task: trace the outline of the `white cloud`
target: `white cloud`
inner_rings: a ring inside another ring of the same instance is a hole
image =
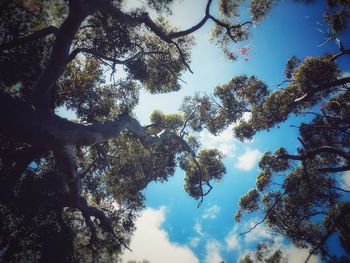
[[[244,235],[244,240],[246,243],[250,243],[272,238],[272,237],[267,228],[264,227],[259,225],[260,226],[258,226],[250,232]],[[248,230],[253,227],[256,223],[257,222],[250,222],[249,226],[247,225],[244,229],[244,231]]]
[[[238,157],[238,161],[235,165],[235,167],[241,170],[248,171],[249,171],[254,168],[258,160],[262,155],[262,154],[259,150],[255,149],[250,149],[248,148],[243,155],[242,155]]]
[[[281,250],[283,256],[286,260],[282,262],[295,263],[304,262],[309,254],[309,249],[303,248],[298,248],[294,245],[292,243],[288,244],[285,243],[285,238],[279,235],[275,236],[268,232],[268,228],[260,225],[249,233],[245,235],[243,240],[244,246],[255,244],[262,241],[270,241],[268,247],[266,256],[267,258],[277,251],[277,250]],[[239,232],[242,228],[235,226],[225,240],[227,251],[230,248],[230,244],[233,249],[240,250],[239,236]],[[321,262],[320,256],[316,255],[312,255],[309,261],[311,263],[317,263]],[[242,227],[246,230],[253,226],[255,223],[254,221],[250,221]],[[252,255],[254,255],[256,251],[240,251],[240,258],[245,254],[251,252]]]
[[[203,237],[204,235],[204,233],[202,229],[202,225],[198,222],[194,225],[194,229],[193,227],[194,230],[198,235]]]
[[[226,129],[216,136],[215,136],[207,131],[208,130],[203,130],[200,134],[200,144],[201,142],[203,148],[212,148],[217,149],[226,157],[233,157],[236,149],[236,143],[239,142],[235,139],[234,139],[232,130],[233,126],[233,124]]]
[[[196,248],[194,247],[198,247],[199,243],[200,243],[201,239],[200,237],[193,237],[189,239],[189,244],[190,246]]]
[[[288,263],[295,263],[304,262],[308,256],[309,254],[309,250],[307,249],[298,248],[293,245],[291,245],[282,250],[288,259]],[[316,255],[312,255],[308,262],[311,263],[317,263],[321,262],[321,261],[320,257]]]
[[[224,260],[221,255],[220,252],[220,244],[219,242],[215,240],[210,240],[212,241],[208,241],[206,245],[206,256],[204,262],[207,263],[219,263]]]
[[[345,190],[350,190],[350,171],[345,171],[347,172],[344,172],[341,180],[342,182],[342,188],[347,189]]]
[[[220,206],[219,206],[215,204],[216,205],[214,205],[210,207],[205,210],[202,217],[205,219],[215,219],[219,213],[221,209]]]
[[[161,263],[165,262],[174,263],[182,262],[191,263],[198,263],[199,259],[194,254],[192,250],[187,246],[177,244],[170,241],[167,232],[161,228],[162,224],[165,220],[165,206],[158,209],[146,208],[141,215],[136,221],[136,230],[130,244],[131,251],[126,251],[122,257],[124,263],[130,260],[134,260],[141,261],[146,259],[153,263]]]
[[[253,227],[256,223],[256,221],[255,220],[251,220],[243,224],[236,224],[231,230],[225,238],[225,247],[227,251],[231,251],[234,250],[242,252],[241,251],[241,250],[244,246],[242,248],[241,244],[248,245],[259,242],[259,241],[268,240],[272,238],[272,236],[268,231],[268,229],[261,225],[259,225],[256,227],[250,232],[244,235],[240,235],[241,233],[246,231]]]
[[[226,249],[229,251],[236,250],[240,250],[240,242],[239,237],[236,232],[236,231],[233,230],[229,232],[229,233],[225,238]]]
[[[251,119],[252,115],[252,113],[250,112],[245,112],[242,117],[242,120],[247,121],[247,122]]]

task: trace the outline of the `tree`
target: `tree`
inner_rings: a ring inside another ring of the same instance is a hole
[[[327,1],[330,10],[324,17],[330,27],[329,39],[338,41],[340,53],[306,58],[301,61],[294,57],[287,63],[286,72],[287,79],[278,90],[270,91],[265,83],[252,76],[235,76],[230,83],[216,88],[213,96],[195,96],[184,100],[183,113],[167,115],[157,111],[152,114],[150,126],[142,127],[133,114],[133,109],[138,102],[138,93],[141,87],[152,93],[175,91],[181,89],[181,74],[190,68],[190,51],[194,43],[191,34],[209,22],[214,24],[213,39],[229,59],[238,59],[229,45],[249,38],[250,27],[260,22],[274,5],[275,1],[252,0],[249,5],[250,21],[239,21],[238,12],[241,1],[218,0],[220,13],[218,18],[211,14],[212,0],[208,1],[201,21],[192,27],[181,31],[171,26],[164,17],[171,9],[171,0],[154,1],[146,0],[143,9],[125,10],[123,0],[36,1],[32,0],[14,1],[1,0],[0,52],[1,78],[0,108],[1,160],[0,207],[1,217],[0,246],[2,259],[8,261],[20,260],[49,262],[79,261],[117,261],[120,250],[126,247],[134,227],[133,220],[143,205],[144,198],[141,191],[152,181],[166,181],[178,165],[186,172],[185,190],[200,203],[212,188],[211,181],[221,179],[225,171],[220,152],[214,149],[201,149],[192,133],[205,128],[215,134],[235,122],[239,122],[233,133],[241,140],[252,138],[256,132],[271,128],[284,121],[292,114],[315,116],[314,121],[300,125],[300,147],[298,155],[292,155],[282,148],[275,153],[266,153],[260,163],[263,172],[258,176],[257,187],[240,200],[241,208],[236,217],[238,221],[244,211],[251,212],[262,209],[264,222],[275,231],[289,237],[297,246],[311,246],[310,255],[320,252],[329,259],[333,259],[324,242],[335,232],[340,238],[345,249],[349,250],[349,203],[344,201],[335,173],[349,170],[349,77],[344,76],[336,61],[350,52],[343,44],[342,35],[346,28],[349,9],[349,1]],[[54,110],[63,105],[77,114],[77,121],[72,121],[59,117]],[[285,174],[281,188],[273,187],[272,181],[278,173]],[[243,113],[251,113],[250,120],[242,120]],[[104,72],[107,68],[111,74],[109,80]],[[321,110],[309,113],[313,108],[321,106]],[[151,8],[157,17],[147,14]],[[320,105],[322,97],[329,102]]]
[[[278,249],[276,251],[272,245],[274,243],[270,244],[266,242],[261,242],[257,244],[257,245],[255,253],[249,252],[244,255],[240,258],[238,262],[241,263],[263,262],[270,263],[277,263],[288,262],[288,261],[284,256],[282,251]]]
[[[228,58],[235,59],[235,55],[230,50],[230,40],[235,42],[248,38],[250,26],[262,19],[270,5],[270,1],[253,1],[251,5],[252,21],[240,22],[237,16],[238,3],[220,0],[221,17],[214,17],[211,12],[212,0],[208,0],[201,22],[188,29],[181,31],[171,26],[164,17],[171,11],[171,0],[147,1],[143,7],[131,10],[124,10],[124,0],[53,1],[29,0],[15,1],[1,0],[0,5],[0,38],[1,91],[0,96],[1,184],[0,199],[1,227],[0,258],[6,261],[31,261],[54,262],[77,261],[116,261],[122,248],[128,248],[129,237],[134,228],[133,221],[138,211],[142,208],[144,199],[141,191],[152,181],[166,181],[174,172],[177,165],[186,171],[185,190],[201,203],[212,188],[210,182],[221,178],[225,172],[221,154],[215,149],[200,150],[195,138],[189,134],[197,107],[183,114],[167,115],[156,111],[152,116],[152,123],[146,127],[141,126],[133,114],[133,109],[138,102],[138,92],[142,87],[153,94],[179,90],[181,86],[181,74],[190,68],[190,50],[194,43],[191,34],[208,22],[215,24],[213,38],[223,49]],[[77,114],[77,120],[73,121],[58,116],[55,110],[62,106]],[[146,10],[152,10],[157,16],[152,18]],[[109,82],[105,70],[111,72]]]
[[[268,89],[267,85],[253,76],[235,76],[229,83],[216,87],[213,96],[196,96],[186,99],[184,107],[188,112],[192,105],[200,103],[201,109],[197,113],[193,128],[202,127],[209,129],[213,133],[218,133],[232,124],[238,122],[233,131],[235,137],[243,141],[251,139],[257,132],[270,129],[285,121],[292,115],[301,116],[299,143],[297,154],[290,154],[283,147],[273,153],[266,151],[259,164],[261,171],[256,180],[256,188],[249,190],[239,201],[240,208],[235,216],[235,221],[240,221],[244,213],[262,212],[262,219],[242,234],[246,234],[263,223],[277,233],[289,238],[296,246],[309,249],[310,254],[306,261],[310,259],[311,255],[319,253],[328,261],[348,261],[350,256],[349,243],[350,204],[347,199],[350,191],[342,188],[340,178],[342,172],[350,170],[350,152],[349,135],[350,121],[349,88],[350,78],[339,65],[338,61],[348,56],[350,51],[343,43],[346,36],[350,5],[350,1],[327,1],[328,10],[324,15],[325,21],[329,28],[326,42],[337,41],[339,52],[314,57],[298,58],[294,56],[287,62],[285,72],[286,80],[279,84],[277,89]],[[332,236],[337,236],[348,255],[341,259],[335,257],[325,243]],[[251,257],[247,254],[241,262],[252,262]],[[247,120],[242,118],[244,113],[249,113],[251,117]]]

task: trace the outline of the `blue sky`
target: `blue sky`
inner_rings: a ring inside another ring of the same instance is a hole
[[[291,262],[300,262],[307,257],[307,251],[296,248],[282,238],[272,236],[270,232],[262,227],[248,235],[241,237],[237,235],[250,227],[249,225],[258,220],[255,216],[247,217],[241,224],[235,224],[232,218],[237,209],[240,196],[255,186],[255,180],[258,169],[256,165],[260,156],[266,151],[273,151],[281,146],[285,147],[291,152],[295,152],[298,145],[297,138],[297,129],[289,126],[298,124],[300,119],[292,117],[286,122],[271,131],[258,133],[251,142],[241,143],[234,139],[230,128],[216,137],[205,131],[198,134],[203,147],[216,147],[226,155],[224,161],[228,172],[220,183],[215,183],[213,191],[206,197],[202,206],[197,209],[197,202],[189,197],[183,190],[183,173],[180,169],[167,183],[153,183],[145,190],[146,208],[137,223],[137,230],[131,244],[132,252],[125,252],[124,261],[150,259],[151,263],[170,262],[180,262],[187,263],[196,262],[217,263],[224,259],[226,263],[234,262],[249,249],[254,249],[258,241],[273,238],[278,246],[282,247]],[[336,48],[335,43],[319,46],[323,43],[325,35],[318,29],[325,29],[322,25],[322,14],[325,7],[323,1],[307,5],[290,1],[286,1],[277,5],[267,19],[253,30],[253,35],[248,41],[232,47],[237,49],[249,45],[249,61],[244,61],[241,56],[237,62],[227,61],[220,50],[208,41],[212,24],[208,24],[195,34],[197,44],[193,50],[191,67],[195,74],[185,73],[183,78],[186,82],[180,92],[160,95],[141,94],[140,103],[136,111],[136,115],[142,123],[147,124],[150,113],[156,108],[168,113],[176,112],[180,106],[182,98],[187,95],[192,95],[196,92],[212,92],[215,86],[226,83],[233,77],[240,74],[254,74],[274,88],[274,85],[284,80],[284,65],[291,56],[296,55],[301,58],[323,54]],[[175,6],[171,21],[183,29],[187,28],[200,20],[204,13],[206,1],[186,0]],[[350,173],[343,177],[350,187]],[[320,262],[319,258],[315,256],[310,262]],[[343,64],[344,71],[349,71],[350,67]],[[241,11],[246,12],[246,3]]]

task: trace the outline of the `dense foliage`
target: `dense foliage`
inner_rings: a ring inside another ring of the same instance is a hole
[[[299,129],[299,143],[296,154],[289,154],[285,148],[277,149],[274,153],[266,152],[258,164],[261,170],[256,179],[256,188],[249,190],[239,201],[239,209],[234,217],[237,222],[241,221],[245,213],[261,213],[261,220],[241,234],[252,232],[260,224],[264,224],[276,233],[286,237],[298,247],[309,248],[310,254],[306,261],[310,259],[311,255],[320,253],[328,261],[349,260],[349,235],[350,205],[348,197],[350,191],[342,188],[342,174],[350,169],[350,143],[349,138],[350,119],[349,88],[350,78],[347,72],[343,72],[338,62],[341,59],[346,59],[350,52],[344,45],[348,36],[347,26],[350,7],[350,1],[327,1],[327,11],[324,15],[325,22],[329,28],[326,38],[326,43],[335,41],[340,49],[334,53],[330,53],[319,56],[300,58],[293,56],[287,62],[284,72],[286,79],[276,88],[270,88],[256,77],[243,75],[233,77],[231,81],[224,85],[216,87],[212,96],[195,96],[186,98],[183,107],[187,113],[196,105],[200,105],[192,124],[192,129],[205,128],[215,134],[236,123],[233,129],[234,136],[242,141],[249,140],[259,131],[268,130],[287,120],[292,115],[299,116],[301,123]],[[348,255],[338,259],[329,249],[327,242],[332,235],[337,237]],[[241,262],[270,262],[270,259],[253,257],[250,253],[241,258]],[[232,1],[231,6],[222,5],[223,11],[233,7],[240,1]],[[281,262],[283,257],[277,257],[274,262]],[[243,118],[247,113],[250,118]],[[259,10],[266,10],[259,6]]]
[[[210,21],[216,26],[212,38],[219,41],[227,54],[229,42],[243,39],[252,22],[227,21],[224,17],[214,17],[211,13],[212,0],[207,2],[202,21],[187,30],[180,31],[169,24],[165,16],[171,12],[171,1],[147,1],[138,8],[126,8],[127,1],[93,0],[81,1],[1,0],[0,5],[0,82],[1,90],[0,97],[1,141],[0,256],[2,261],[35,261],[48,262],[81,261],[116,261],[122,248],[127,248],[135,217],[143,206],[144,198],[142,191],[151,181],[165,181],[173,175],[177,164],[186,171],[185,190],[200,203],[212,188],[210,180],[220,180],[225,172],[221,153],[212,149],[200,149],[195,139],[188,134],[192,114],[165,115],[160,112],[154,112],[149,126],[143,128],[133,115],[133,109],[137,105],[140,88],[152,93],[176,91],[181,88],[181,74],[190,69],[190,50],[194,43],[191,34]],[[65,120],[55,113],[61,107],[66,108],[77,116],[75,120]]]
[[[212,0],[208,1],[201,22],[188,29],[181,31],[169,24],[165,16],[171,12],[171,0],[154,1],[147,0],[142,7],[134,9],[125,8],[126,0],[92,0],[80,1],[0,0],[0,121],[0,152],[1,156],[0,195],[0,257],[2,261],[83,262],[116,262],[121,249],[127,248],[134,226],[133,221],[145,202],[142,192],[151,181],[165,181],[173,175],[177,166],[185,171],[185,191],[201,203],[212,188],[211,181],[221,179],[226,170],[222,163],[223,156],[217,149],[202,149],[192,134],[205,128],[215,135],[236,122],[233,134],[240,140],[251,139],[257,132],[271,128],[286,120],[291,114],[312,116],[313,120],[301,124],[298,153],[294,156],[282,148],[273,153],[266,152],[259,164],[262,171],[257,178],[256,188],[251,190],[239,201],[240,209],[235,217],[238,222],[246,212],[262,211],[262,223],[288,238],[298,247],[310,247],[310,254],[320,253],[329,260],[337,260],[327,248],[326,241],[333,233],[339,237],[346,251],[350,254],[350,206],[344,196],[349,192],[341,188],[338,173],[350,170],[349,134],[350,122],[349,88],[350,78],[344,75],[337,61],[350,53],[342,44],[349,14],[350,2],[342,0],[327,0],[329,10],[324,17],[330,28],[328,39],[339,44],[339,53],[313,57],[300,58],[292,57],[287,63],[285,71],[286,79],[279,88],[272,90],[255,76],[236,76],[227,84],[216,87],[213,96],[196,95],[184,99],[181,113],[167,115],[157,110],[152,114],[150,126],[142,127],[133,114],[141,88],[153,94],[174,91],[181,89],[181,74],[190,69],[190,54],[194,41],[191,34],[210,21],[214,26],[211,39],[221,48],[228,59],[237,60],[237,54],[232,51],[232,43],[248,39],[251,27],[257,25],[278,1],[254,0],[249,2],[250,19],[242,22],[238,17],[241,0],[219,0],[219,18],[211,14]],[[269,254],[268,262],[278,262],[284,257],[279,250],[268,254],[266,246],[261,245],[256,255]],[[60,107],[66,107],[77,115],[74,121],[61,118],[54,112]],[[251,262],[251,255],[246,255],[241,262]],[[281,187],[273,184],[276,179]],[[241,118],[248,113],[250,118]]]

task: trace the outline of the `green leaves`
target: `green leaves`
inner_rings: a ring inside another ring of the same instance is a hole
[[[313,89],[317,88],[323,85],[331,82],[335,80],[339,77],[339,70],[336,64],[336,62],[330,59],[330,56],[321,56],[319,57],[306,57],[303,62],[295,71],[293,75],[293,84],[299,85],[300,89],[304,92],[308,92]]]
[[[177,132],[182,128],[184,123],[184,119],[182,115],[177,113],[171,114],[167,114],[167,115],[163,113],[159,110],[154,110],[156,111],[153,111],[150,117],[150,122],[151,120],[152,125],[149,130],[151,134],[159,133],[160,132],[165,129],[168,129],[172,131]]]
[[[239,16],[239,12],[238,9],[240,5],[242,2],[242,0],[220,0],[218,4],[218,8],[221,13],[225,16],[229,18],[231,18]]]
[[[239,201],[239,205],[241,210],[249,212],[253,212],[258,209],[259,205],[258,203],[259,199],[259,194],[257,190],[255,189],[250,189],[246,194],[241,197]]]
[[[198,164],[192,159],[188,159],[187,162],[182,164],[182,168],[186,171],[185,178],[185,190],[188,194],[196,199],[200,198],[207,193],[207,189],[203,189],[203,186],[208,186],[211,191],[210,181],[213,180],[217,181],[221,180],[223,175],[226,171],[225,167],[222,162],[222,157],[221,153],[217,150],[212,149],[210,150],[201,150],[198,155]]]
[[[263,18],[265,18],[268,13],[271,9],[273,4],[273,0],[251,0],[250,3],[249,7],[249,11],[251,15],[253,21],[256,23],[260,22]]]
[[[279,148],[273,155],[269,152],[265,152],[259,163],[259,167],[266,170],[266,169],[270,170],[270,169],[275,172],[281,172],[287,170],[289,167],[289,163],[288,159],[284,158],[281,158],[281,156],[287,153],[286,149],[282,148]]]

